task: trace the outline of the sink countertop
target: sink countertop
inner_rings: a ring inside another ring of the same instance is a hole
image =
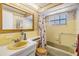
[[[30,40],[35,41],[40,39],[40,36],[35,36],[37,37],[30,38]]]
[[[28,39],[27,42],[28,40],[30,44],[29,44],[23,48],[16,50],[9,50],[7,47],[7,45],[3,46],[0,46],[0,56],[9,56],[13,54],[18,53],[18,52],[28,48],[29,47],[34,44],[35,44],[35,42],[31,40]]]

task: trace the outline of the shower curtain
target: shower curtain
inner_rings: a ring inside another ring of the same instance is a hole
[[[45,16],[40,14],[39,17],[39,28],[40,40],[40,47],[45,48],[46,48],[46,29],[45,20]]]

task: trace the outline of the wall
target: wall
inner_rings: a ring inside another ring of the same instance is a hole
[[[20,5],[22,4],[17,5],[19,4],[13,4],[9,3],[7,4],[18,8],[19,8],[28,12],[32,14],[34,14],[34,31],[26,31],[27,38],[30,38],[38,36],[38,26],[37,28],[38,24],[38,13],[35,11],[31,10],[27,7]],[[17,33],[0,33],[0,44],[1,44],[11,41],[8,39],[14,39],[20,36],[20,32],[15,32]]]
[[[68,12],[69,16],[67,20],[67,24],[65,25],[51,25],[47,23],[46,24],[46,31],[47,35],[46,33],[47,37],[47,41],[58,44],[59,45],[61,45],[69,47],[73,49],[74,49],[74,44],[76,40],[76,35],[75,37],[76,30],[76,26],[75,21],[76,23],[75,14],[77,12],[73,11],[69,11],[71,12]],[[70,33],[68,34],[62,34],[62,35],[60,33]],[[45,18],[47,19],[45,20],[47,20],[49,16]],[[61,35],[61,37],[59,37],[60,35]],[[72,36],[72,34],[73,34],[73,35]]]
[[[79,34],[79,7],[76,12],[76,34]]]

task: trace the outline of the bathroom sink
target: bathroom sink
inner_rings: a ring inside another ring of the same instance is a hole
[[[28,41],[22,40],[16,43],[12,43],[7,46],[8,49],[11,50],[15,50],[20,49],[28,45]]]

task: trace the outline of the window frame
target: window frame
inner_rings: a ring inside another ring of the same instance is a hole
[[[52,20],[50,20],[50,18],[49,18],[49,21],[48,21],[50,24],[52,24],[52,25],[66,25],[67,24],[67,19],[68,17],[67,17],[67,12],[60,13],[52,16]],[[64,20],[64,23],[62,22]],[[64,17],[62,17],[64,15]],[[56,21],[58,21],[58,23]],[[56,18],[57,15],[57,18]],[[57,19],[57,18],[59,18]],[[50,17],[50,16],[49,16]]]

